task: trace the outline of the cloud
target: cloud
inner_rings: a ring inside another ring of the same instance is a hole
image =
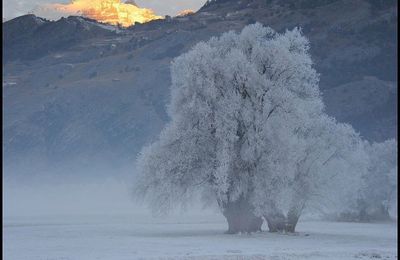
[[[66,4],[70,1],[52,0],[3,0],[3,18],[9,19],[32,12],[39,16],[42,16],[48,19],[58,19],[61,15],[59,12],[45,8],[49,4],[59,3],[60,4]],[[154,10],[156,14],[163,15],[161,16],[168,15],[175,16],[183,10],[186,9],[198,10],[205,2],[207,0],[136,0],[135,2],[141,7],[150,9]]]
[[[142,23],[157,19],[163,19],[163,17],[155,14],[152,9],[138,7],[135,2],[130,1],[112,0],[75,0],[65,4],[46,4],[40,6],[34,10],[35,14],[49,19],[57,19],[62,16],[79,15],[87,17],[98,21],[115,25],[120,24],[124,26],[130,26],[137,22]]]

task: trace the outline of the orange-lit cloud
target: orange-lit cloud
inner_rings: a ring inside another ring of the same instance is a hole
[[[128,1],[122,4],[121,0],[74,0],[68,4],[53,4],[47,5],[47,8],[54,10],[55,12],[70,15],[81,15],[101,22],[115,25],[119,24],[125,27],[131,26],[136,22],[143,23],[158,19],[163,19],[164,17],[156,15],[151,9],[140,8],[134,4],[134,1]]]
[[[177,16],[184,16],[192,14],[194,14],[194,11],[189,9],[185,9],[187,10],[183,10],[179,12]]]

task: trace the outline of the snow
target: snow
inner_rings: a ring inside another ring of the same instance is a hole
[[[123,31],[117,27],[113,25],[102,23],[97,22],[85,21],[88,23],[99,27],[110,31],[115,31],[113,32],[119,33]]]
[[[3,233],[4,259],[15,260],[66,260],[81,259],[88,260],[115,259],[119,260],[146,259],[283,259],[397,259],[397,252],[396,248],[397,240],[397,224],[393,223],[376,224],[348,223],[339,223],[315,221],[303,221],[299,223],[297,234],[289,235],[264,232],[250,235],[246,234],[232,235],[223,234],[227,227],[221,215],[209,214],[186,215],[167,217],[154,217],[145,213],[137,214],[66,216],[7,217],[3,218]]]

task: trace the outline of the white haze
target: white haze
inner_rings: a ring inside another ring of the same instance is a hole
[[[132,193],[132,186],[135,181],[135,173],[129,177],[123,176],[116,176],[104,177],[108,174],[102,173],[100,178],[74,177],[68,177],[64,175],[59,175],[43,174],[24,180],[13,178],[3,179],[3,206],[4,218],[24,217],[57,216],[72,216],[111,215],[145,216],[157,219],[161,218],[165,219],[166,216],[153,216],[146,205],[135,199]],[[189,214],[192,215],[218,215],[218,210],[212,207],[205,210],[200,203],[194,203],[187,210],[179,209],[168,218],[172,219],[175,217]]]
[[[121,180],[109,178],[109,179],[86,181],[85,182],[73,181],[66,183],[62,183],[51,181],[34,181],[34,183],[18,183],[13,181],[3,182],[3,210],[6,216],[26,216],[49,215],[76,215],[120,213],[129,213],[133,211],[144,211],[135,205],[129,194],[129,185]]]

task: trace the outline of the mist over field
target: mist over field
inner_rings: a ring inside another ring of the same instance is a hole
[[[140,213],[145,210],[135,205],[130,195],[129,185],[121,180],[110,178],[109,179],[93,180],[55,181],[44,178],[27,183],[5,182],[3,188],[4,201],[3,208],[6,217],[19,216],[66,215],[110,214],[129,213],[136,212]]]

